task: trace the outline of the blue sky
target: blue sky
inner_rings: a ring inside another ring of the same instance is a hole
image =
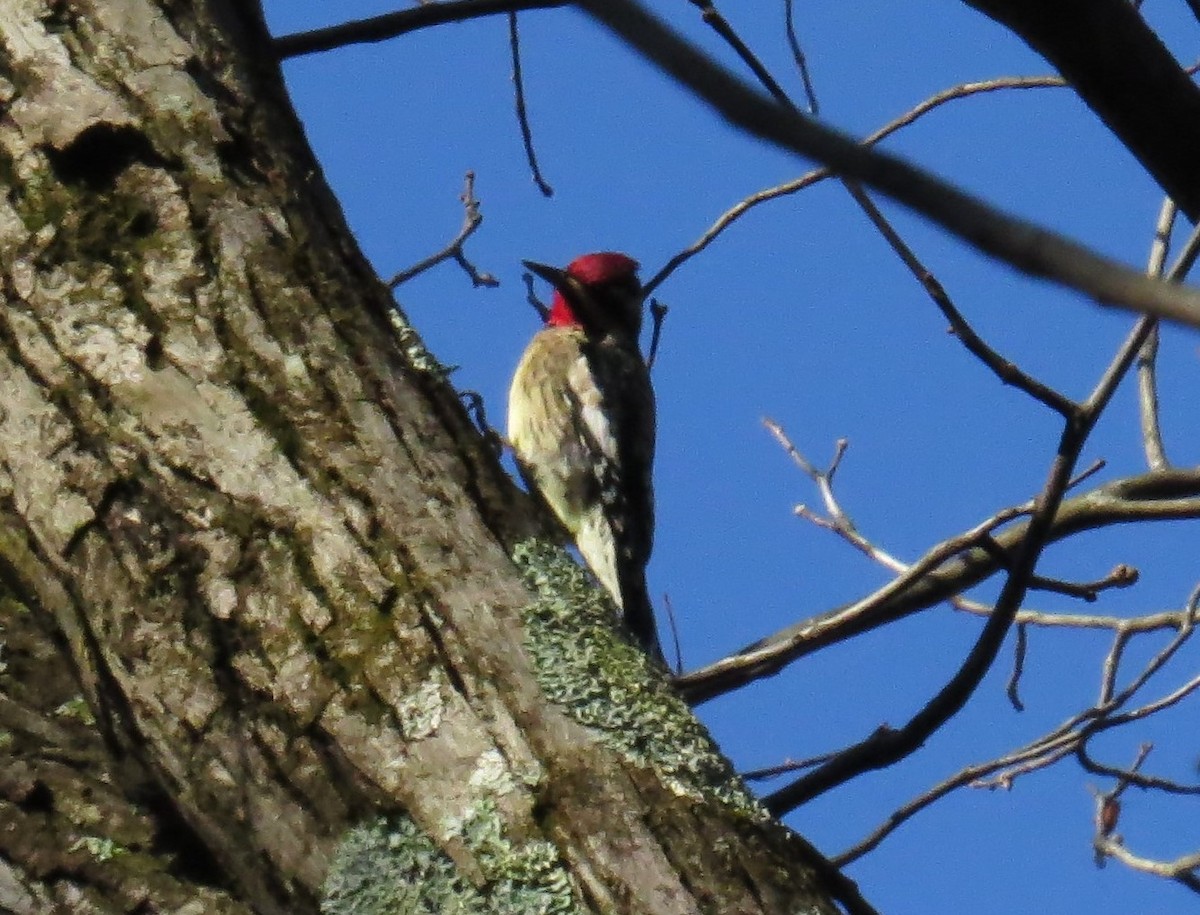
[[[765,414],[777,419],[815,463],[826,463],[839,437],[850,442],[836,485],[845,509],[876,543],[905,560],[1039,489],[1058,441],[1058,423],[1045,409],[1000,384],[946,332],[944,320],[841,189],[828,182],[754,211],[657,290],[671,308],[655,373],[660,420],[657,466],[658,526],[650,589],[671,598],[687,668],[710,662],[783,626],[861,596],[888,580],[886,573],[832,535],[793,516],[795,503],[819,504],[818,495],[759,424]],[[472,169],[486,222],[467,246],[474,263],[502,279],[499,289],[477,289],[450,263],[400,287],[397,299],[461,388],[482,392],[493,424],[502,427],[508,378],[538,319],[524,301],[520,259],[562,263],[587,250],[628,250],[650,275],[743,196],[801,174],[810,165],[739,135],[580,14],[564,8],[521,16],[527,99],[542,169],[557,193],[544,200],[529,178],[512,107],[505,19],[455,25],[291,61],[285,71],[312,144],[366,254],[385,277],[441,248],[460,228],[462,175]],[[1067,763],[1019,779],[1010,792],[964,789],[907,824],[848,871],[881,912],[1185,912],[1195,896],[1164,881],[1091,862],[1091,784],[1108,788]],[[1005,92],[954,102],[895,136],[885,146],[1010,211],[1067,234],[1131,266],[1143,266],[1161,193],[1068,89]],[[749,769],[832,750],[913,715],[952,673],[979,631],[979,622],[939,608],[804,660],[775,678],[701,707],[700,714],[739,768]],[[866,134],[941,89],[969,80],[1048,73],[1047,65],[1002,29],[961,3],[797,5],[797,17],[825,120],[854,135]],[[830,854],[852,844],[896,806],[965,765],[997,756],[1054,726],[1094,698],[1107,635],[1032,631],[1020,715],[1003,697],[1012,646],[968,707],[914,757],[882,773],[863,777],[796,811],[787,821]],[[1024,368],[1076,397],[1089,391],[1131,322],[984,259],[897,206],[883,207],[982,336]],[[1043,573],[1087,581],[1126,561],[1143,573],[1137,588],[1107,594],[1087,610],[1119,614],[1178,608],[1200,576],[1196,522],[1094,533],[1048,551]],[[1181,465],[1196,464],[1200,426],[1191,394],[1200,380],[1196,333],[1169,329],[1163,345],[1162,388],[1168,452]],[[1136,852],[1172,858],[1200,847],[1196,797],[1160,800],[1130,791],[1120,829]],[[1178,780],[1196,779],[1197,706],[1097,742],[1111,764],[1127,764],[1142,740],[1157,741],[1147,768]],[[1108,459],[1100,480],[1143,471],[1132,386],[1120,390],[1082,460]],[[790,92],[801,89],[783,37],[781,5],[723,11]],[[391,10],[385,2],[268,0],[267,13],[277,35]],[[1183,3],[1149,0],[1145,13],[1184,64],[1200,56],[1200,28]],[[690,36],[733,64],[687,3],[654,5]],[[1193,675],[1200,653],[1191,649],[1156,680],[1163,692]],[[1063,598],[1035,593],[1027,605],[1046,610],[1086,609]],[[1131,650],[1140,658],[1163,644],[1148,639]]]

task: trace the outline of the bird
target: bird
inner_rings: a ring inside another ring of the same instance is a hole
[[[550,283],[555,291],[543,328],[536,333],[518,362],[509,393],[507,436],[527,484],[540,495],[571,536],[585,562],[617,606],[629,630],[649,655],[663,660],[646,582],[646,567],[653,547],[654,509],[652,474],[656,434],[655,400],[648,369],[639,345],[644,296],[636,261],[624,253],[607,251],[583,254],[563,269],[523,260],[528,270]]]

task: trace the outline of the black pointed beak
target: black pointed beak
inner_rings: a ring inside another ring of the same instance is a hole
[[[572,285],[569,275],[564,270],[529,260],[523,260],[522,264],[532,273],[548,282],[558,290],[565,293]]]

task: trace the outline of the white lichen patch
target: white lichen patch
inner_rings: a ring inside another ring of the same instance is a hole
[[[399,699],[395,704],[395,710],[401,727],[406,738],[412,741],[419,741],[435,734],[442,720],[445,709],[443,690],[445,676],[440,668],[434,668],[426,680],[421,683],[415,690]]]
[[[144,381],[147,369],[144,353],[150,335],[147,329],[129,312],[112,313],[105,324],[78,323],[72,326],[74,354],[79,363],[94,379],[107,387],[116,388],[126,385],[139,385]]]
[[[515,790],[516,784],[505,758],[496,748],[482,753],[468,780],[469,787],[475,792],[484,796],[493,797],[502,796]]]
[[[439,362],[427,348],[417,332],[397,307],[389,311],[389,320],[399,348],[404,355],[406,363],[414,369],[443,378],[449,374],[450,370]]]

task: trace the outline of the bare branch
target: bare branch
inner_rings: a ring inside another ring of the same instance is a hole
[[[703,21],[708,25],[728,44],[751,71],[763,87],[779,102],[790,107],[795,107],[786,93],[766,68],[715,7],[711,0],[688,0],[701,11]]]
[[[993,575],[1001,566],[982,549],[972,549],[930,571],[897,592],[890,587],[881,599],[871,596],[795,624],[728,657],[678,678],[677,685],[690,702],[698,703],[767,676],[771,676],[795,660],[823,647],[904,617],[951,598]],[[1124,523],[1200,518],[1200,468],[1167,470],[1115,480],[1062,502],[1048,535],[1052,543],[1079,532]],[[1082,625],[1094,628],[1116,628],[1109,618],[1088,616],[1034,617],[1023,618],[1047,625]],[[1017,522],[1001,532],[991,534],[1000,546],[1006,549],[1016,544],[1025,533],[1028,522]],[[989,608],[973,607],[972,612],[990,616]],[[1162,628],[1166,617],[1155,617],[1155,628]],[[876,550],[867,543],[869,556]]]
[[[812,768],[825,762],[830,759],[832,754],[824,754],[799,760],[786,760],[782,763],[772,766],[747,771],[740,773],[744,781],[755,781],[771,779],[783,774]]]
[[[999,758],[965,767],[896,810],[879,826],[858,843],[832,859],[840,867],[852,862],[876,847],[893,831],[913,816],[955,790],[965,786],[1009,789],[1016,778],[1031,772],[1044,769],[1074,755],[1086,771],[1121,779],[1136,786],[1181,794],[1200,794],[1200,785],[1181,785],[1133,770],[1108,767],[1091,760],[1087,752],[1088,741],[1097,733],[1132,719],[1118,717],[1115,713],[1133,698],[1191,636],[1200,592],[1194,590],[1184,609],[1164,615],[1172,619],[1176,634],[1127,687],[1114,697],[1110,684],[1115,675],[1107,672],[1120,651],[1111,651],[1105,661],[1106,671],[1100,699],[1097,704],[1075,714],[1050,732]],[[1181,701],[1200,685],[1194,680],[1134,711],[1141,718],[1145,718]],[[1123,630],[1117,633],[1114,644],[1124,645],[1131,633]]]
[[[1070,482],[1068,486],[1068,490],[1073,490],[1080,484],[1093,475],[1103,469],[1106,465],[1106,461],[1102,458],[1096,460],[1084,470],[1075,475]]]
[[[848,441],[843,438],[835,443],[835,453],[827,471],[820,471],[805,457],[791,440],[778,422],[766,416],[762,421],[764,426],[784,449],[790,458],[817,486],[826,511],[829,515],[832,523],[827,525],[843,534],[851,542],[871,555],[871,545],[859,536],[854,523],[842,509],[833,492],[832,486],[833,478],[848,448]],[[796,513],[803,515],[808,513],[804,506],[797,506]]]
[[[1141,857],[1128,850],[1119,837],[1099,837],[1095,844],[1098,853],[1112,858],[1133,869],[1156,876],[1175,880],[1200,895],[1200,877],[1195,873],[1200,867],[1200,852],[1189,854],[1171,861],[1162,861]]]
[[[1091,758],[1085,742],[1075,750],[1075,754],[1081,765],[1087,772],[1097,775],[1121,779],[1122,785],[1128,785],[1142,789],[1160,791],[1167,794],[1195,796],[1200,794],[1200,784],[1185,784],[1161,777],[1103,764]],[[1152,745],[1144,744],[1146,748]]]
[[[909,572],[911,565],[896,558],[860,532],[840,504],[832,487],[833,475],[846,451],[847,441],[843,439],[838,440],[836,454],[828,470],[821,472],[811,465],[778,424],[772,420],[763,420],[767,427],[797,464],[819,487],[829,518],[819,516],[803,505],[796,506],[795,513],[818,526],[831,531],[862,552],[871,560],[896,573]],[[1092,629],[1120,631],[1131,635],[1168,628],[1177,629],[1180,624],[1180,612],[1170,611],[1131,618],[1090,614],[1052,613],[1023,609],[1018,612],[1015,622],[1021,631],[1026,627]],[[993,607],[958,596],[952,596],[947,599],[956,609],[976,615],[985,616],[992,614]],[[1098,460],[1071,480],[1069,487],[1073,488],[1103,468],[1105,461]],[[1123,585],[1134,570],[1119,566],[1109,577],[1117,577]]]
[[[708,103],[730,123],[781,148],[828,163],[844,177],[858,180],[894,198],[986,253],[1026,273],[1084,292],[1103,303],[1200,327],[1200,291],[1164,284],[1112,261],[1067,238],[1004,213],[944,181],[893,156],[866,149],[852,139],[816,123],[795,110],[757,93],[630,0],[582,0],[581,7],[646,57]]]
[[[934,803],[957,789],[973,783],[982,776],[994,771],[1003,763],[1000,759],[966,767],[934,786],[924,793],[893,811],[882,824],[853,846],[839,854],[831,857],[831,861],[839,867],[844,867],[876,848],[889,835],[905,822]],[[1069,755],[1069,751],[1063,751],[1059,758]],[[1003,759],[1013,758],[1011,754]]]
[[[1055,517],[1065,495],[1080,451],[1149,331],[1153,319],[1142,316],[1095,387],[1091,396],[1066,421],[1045,484],[1037,497],[1023,537],[1014,544],[1005,581],[993,611],[968,656],[941,690],[899,730],[881,729],[867,739],[842,752],[821,767],[768,796],[763,803],[777,816],[866,771],[886,767],[914,752],[938,728],[960,710],[989,669],[1026,594],[1043,549],[1049,544]]]
[[[1027,590],[1027,584],[1042,549],[1046,545],[1053,517],[1069,479],[1071,464],[1087,434],[1069,423],[1045,485],[1039,495],[1024,538],[1019,542],[1012,566],[993,612],[972,649],[955,673],[935,696],[900,729],[879,729],[867,739],[844,751],[810,774],[801,777],[764,799],[764,804],[777,816],[864,772],[888,766],[917,750],[930,735],[961,709],[992,664]]]
[[[1022,609],[1015,620],[1016,624],[1044,628],[1121,631],[1137,634],[1178,628],[1180,615],[1178,611],[1164,611],[1132,617],[1120,617],[1111,615],[1052,612],[1029,609]],[[952,601],[956,609],[973,615],[984,616],[990,615],[992,608],[984,604],[959,598]]]
[[[1074,582],[1040,576],[1032,576],[1030,583],[1030,588],[1078,598],[1088,602],[1095,602],[1101,592],[1116,588],[1125,588],[1137,583],[1139,576],[1138,571],[1132,567],[1124,564],[1120,564],[1102,578],[1089,582]]]
[[[1046,59],[1066,78],[1074,90],[1194,222],[1200,214],[1200,183],[1196,179],[1195,163],[1200,156],[1200,92],[1184,73],[1169,50],[1128,0],[1058,0],[1051,15],[1044,0],[966,0],[967,4],[1006,26]]]
[[[1005,383],[1015,385],[1066,417],[1070,416],[1075,407],[1067,398],[1018,369],[1012,362],[1003,359],[982,341],[952,304],[942,285],[917,257],[862,187],[856,182],[843,178],[841,184],[947,317],[970,351],[983,360]],[[785,92],[709,0],[690,0],[703,11],[703,18],[734,50],[764,87],[778,102],[791,108],[795,107]],[[787,0],[788,33],[798,60],[803,61],[792,30],[792,4]],[[804,70],[808,90],[815,110],[815,98]]]
[[[278,37],[273,40],[272,47],[277,57],[283,59],[330,50],[356,43],[379,42],[428,27],[528,9],[551,8],[567,5],[568,0],[446,0],[446,2],[428,3],[375,17],[344,23],[336,26]]]
[[[872,146],[950,102],[1001,91],[1053,88],[1067,88],[1067,83],[1060,76],[1043,75],[1026,77],[1000,77],[988,80],[963,83],[950,87],[931,96],[870,134],[861,141],[863,146]],[[647,285],[648,289],[658,286],[683,263],[703,250],[734,222],[758,205],[796,193],[834,176],[833,170],[826,168],[817,168],[796,179],[758,192],[744,199],[725,212],[696,242],[673,257]],[[1200,63],[1192,63],[1185,72],[1192,75],[1200,71]]]
[[[1111,646],[1105,657],[1102,667],[1102,676],[1098,704],[1102,706],[1110,705],[1113,701],[1113,696],[1116,686],[1116,679],[1124,652],[1132,633],[1122,627],[1116,632]]]

